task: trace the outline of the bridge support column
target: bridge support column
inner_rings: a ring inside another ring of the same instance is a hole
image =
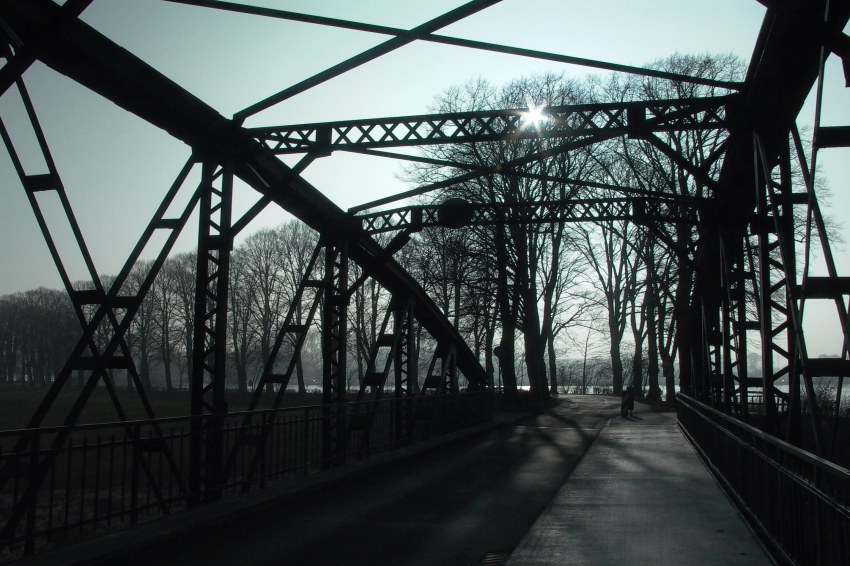
[[[322,467],[327,468],[344,463],[345,457],[346,383],[347,330],[348,284],[348,241],[328,242],[326,247],[325,266],[325,284],[322,315],[323,392],[322,454]]]
[[[415,338],[414,333],[414,303],[409,298],[394,302],[394,331],[398,341],[394,353],[394,372],[395,382],[394,395],[397,400],[395,439],[397,444],[408,444],[413,424],[414,398],[418,390],[418,377],[414,363]]]
[[[731,240],[723,237],[721,239],[721,285],[722,289],[721,304],[722,313],[724,406],[727,413],[746,417],[748,410],[748,396],[747,335],[748,325],[746,319],[746,285],[749,273],[745,266],[745,255],[743,241],[739,239]]]
[[[225,400],[227,310],[230,252],[232,248],[231,215],[233,179],[233,168],[227,165],[219,179],[213,180],[215,164],[205,163],[203,167],[204,184],[200,200],[198,249],[196,274],[194,336],[190,389],[191,432],[189,485],[190,503],[194,504],[219,498],[223,485],[223,419],[228,410]]]
[[[796,277],[793,210],[791,200],[791,187],[789,154],[786,146],[780,157],[780,179],[777,183],[770,175],[771,169],[765,161],[760,144],[756,141],[755,149],[756,169],[756,215],[751,222],[751,229],[757,235],[758,309],[761,334],[762,382],[764,401],[764,430],[772,434],[777,434],[780,415],[779,399],[784,399],[788,408],[789,395],[777,388],[777,381],[787,377],[791,396],[795,388],[799,396],[798,364],[795,339],[796,325],[792,315],[793,306],[791,295]]]

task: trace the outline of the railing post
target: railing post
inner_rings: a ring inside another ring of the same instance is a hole
[[[310,415],[311,413],[310,409],[305,409],[303,413],[303,434],[301,456],[302,467],[304,477],[308,476],[311,462],[310,453],[311,446],[310,443],[310,430],[312,419]]]
[[[822,505],[819,498],[814,498],[814,508],[815,524],[814,529],[817,534],[816,538],[817,564],[824,564],[829,563],[828,559],[824,556],[823,547],[823,539],[826,534],[822,528],[821,519],[821,509]],[[812,463],[811,465],[812,471],[812,484],[815,489],[819,489],[819,475],[817,466]]]
[[[133,435],[130,439],[132,447],[131,480],[130,522],[131,526],[135,526],[138,522],[138,507],[139,503],[138,499],[139,483],[140,449],[137,441],[141,438],[140,424],[136,423],[133,428]]]
[[[277,419],[277,413],[270,412],[264,414],[262,420],[262,427],[260,434],[261,441],[258,447],[260,463],[260,472],[259,470],[260,480],[259,485],[261,489],[265,487],[266,482],[267,468],[269,459],[273,453],[273,450],[269,448],[273,441],[275,423]],[[226,478],[223,479],[226,483]]]
[[[33,554],[35,550],[35,524],[38,496],[38,492],[35,488],[38,482],[37,471],[40,453],[40,433],[37,429],[32,432],[33,438],[31,444],[30,455],[29,478],[29,484],[28,489],[32,494],[28,504],[26,525],[25,528],[25,536],[24,553],[27,555]]]

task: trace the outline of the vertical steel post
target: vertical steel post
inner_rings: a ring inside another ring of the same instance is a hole
[[[203,169],[205,186],[200,200],[198,250],[196,280],[193,363],[190,383],[191,411],[192,416],[189,484],[190,502],[194,504],[219,498],[223,485],[223,419],[227,409],[225,398],[226,324],[230,252],[232,248],[231,217],[233,172],[230,166],[225,166],[217,188],[214,174],[215,164],[205,163]]]
[[[734,383],[734,366],[733,357],[737,358],[735,350],[735,337],[733,333],[732,311],[733,307],[731,295],[735,278],[721,232],[720,242],[721,258],[720,266],[721,270],[721,282],[722,288],[720,305],[721,311],[722,357],[723,403],[724,411],[729,415],[737,406]]]
[[[404,299],[395,301],[394,330],[398,341],[394,353],[395,396],[396,402],[396,441],[400,444],[406,444],[409,440],[409,436],[413,419],[413,396],[416,390],[414,383],[417,379],[413,366],[413,339],[414,308],[411,299]]]
[[[326,247],[325,270],[325,284],[322,317],[323,388],[322,456],[322,468],[343,464],[345,455],[346,381],[348,282],[348,241],[329,242]]]
[[[774,391],[774,356],[773,339],[774,335],[773,320],[774,312],[772,306],[773,285],[771,275],[771,252],[777,245],[771,241],[772,221],[768,213],[768,181],[761,167],[757,144],[754,143],[754,158],[756,201],[756,215],[754,223],[758,244],[757,252],[758,286],[760,291],[758,308],[761,340],[762,380],[764,411],[764,428],[769,431],[773,430],[777,416],[777,412]]]
[[[411,396],[415,390],[410,380],[414,379],[412,362],[413,332],[413,303],[409,300],[400,300],[395,304],[394,323],[394,332],[398,337],[398,344],[394,353],[395,387],[395,394],[397,398]]]
[[[779,187],[781,216],[779,220],[778,236],[783,244],[784,249],[783,258],[786,277],[786,302],[788,325],[786,332],[788,357],[787,374],[789,396],[787,406],[788,415],[787,430],[787,439],[798,446],[801,441],[801,418],[802,408],[800,376],[802,370],[795,331],[791,317],[792,301],[797,300],[794,296],[797,277],[797,269],[794,227],[793,175],[791,165],[791,152],[790,143],[785,142],[782,146],[779,165],[780,181]]]
[[[737,399],[740,405],[740,413],[743,419],[747,420],[749,409],[749,382],[747,336],[747,332],[750,328],[750,324],[747,318],[747,302],[746,285],[751,272],[747,272],[745,257],[744,243],[742,239],[734,241],[735,247],[734,252],[736,269],[732,288],[730,292],[732,301],[731,309],[732,327],[736,342],[736,362],[738,386],[737,391]]]
[[[735,411],[738,415],[743,416],[747,414],[748,385],[747,356],[746,286],[747,274],[745,266],[743,240],[739,239],[731,242],[724,239],[721,241],[722,289],[722,315],[724,350],[724,361],[723,370],[727,412]]]
[[[771,434],[777,434],[779,413],[776,399],[778,390],[776,384],[780,378],[788,376],[790,395],[799,395],[800,359],[801,353],[798,348],[796,334],[799,330],[794,296],[796,284],[796,263],[795,250],[792,183],[789,146],[785,143],[779,156],[779,182],[771,179],[770,168],[757,135],[754,139],[754,162],[756,170],[757,206],[759,233],[759,248],[758,259],[760,298],[759,305],[762,341],[765,417],[764,429]],[[780,367],[775,363],[777,354],[786,360]],[[780,343],[779,339],[784,332],[786,342]],[[794,400],[790,399],[789,407],[793,410]],[[778,318],[774,324],[774,315]]]

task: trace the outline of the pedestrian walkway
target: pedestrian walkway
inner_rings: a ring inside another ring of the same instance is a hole
[[[619,418],[619,398],[595,396],[562,396],[558,407],[535,414],[502,414],[497,424],[410,448],[406,454],[387,455],[288,484],[283,484],[196,508],[123,531],[21,560],[21,566],[106,565],[139,566],[294,565],[394,566],[508,564],[522,565],[731,564],[770,564],[768,558],[678,429],[673,413],[654,413],[641,403],[633,420]]]
[[[525,566],[546,565],[623,565],[627,564],[752,565],[772,563],[756,538],[678,428],[675,414],[643,412],[639,410],[632,419],[614,418],[600,434],[566,482],[511,555],[508,564]]]

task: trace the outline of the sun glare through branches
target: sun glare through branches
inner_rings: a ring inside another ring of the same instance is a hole
[[[546,105],[536,105],[529,103],[528,106],[528,111],[523,114],[522,119],[522,126],[527,129],[533,127],[539,129],[540,124],[548,120],[548,116],[544,112]]]

